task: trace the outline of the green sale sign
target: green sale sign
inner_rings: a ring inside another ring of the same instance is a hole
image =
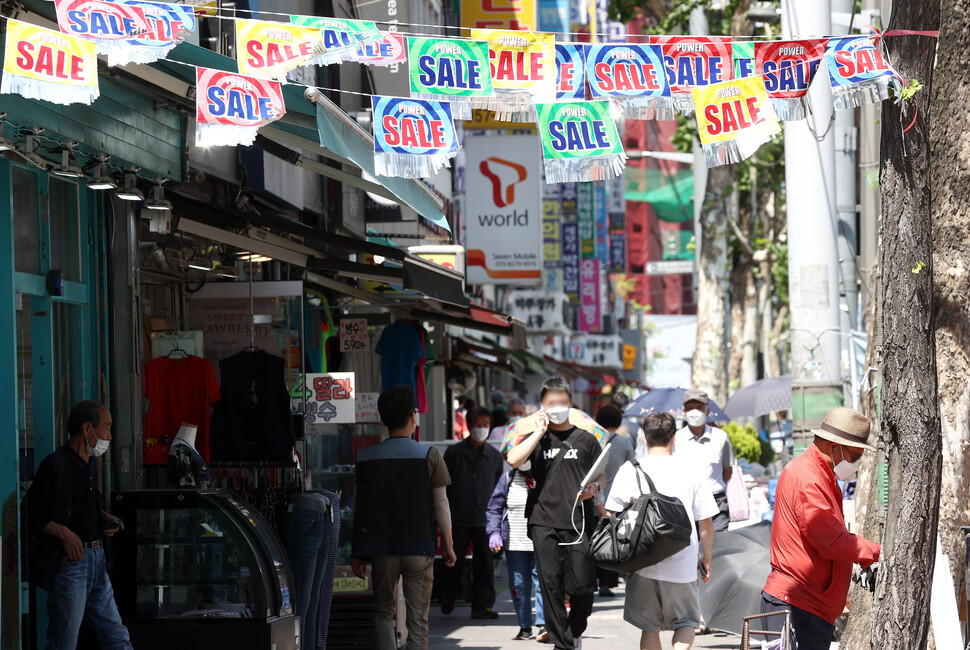
[[[585,101],[579,102],[537,104],[538,124],[548,182],[563,182],[605,180],[622,174],[625,161],[625,155],[608,101]]]
[[[467,41],[433,38],[409,37],[408,42],[410,65],[410,88],[412,97],[431,99],[465,98],[490,96],[493,92],[489,61],[488,43],[481,41]]]

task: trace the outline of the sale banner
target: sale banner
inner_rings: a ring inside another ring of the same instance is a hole
[[[733,42],[732,47],[733,61],[734,65],[733,74],[735,79],[739,79],[746,78],[755,74],[754,57],[755,59],[754,48],[755,44],[752,42]]]
[[[704,36],[651,36],[649,44],[660,45],[673,102],[678,110],[687,113],[692,109],[691,93],[693,89],[723,82],[733,78],[732,44],[730,37]]]
[[[96,46],[93,42],[27,23],[8,18],[3,72],[0,93],[18,94],[28,99],[40,99],[63,105],[75,103],[90,104],[99,97]]]
[[[363,44],[359,47],[355,56],[355,61],[365,65],[380,67],[387,67],[406,62],[405,39],[404,35],[398,32],[381,32],[382,36],[381,40]]]
[[[623,174],[626,158],[610,108],[610,101],[588,101],[590,102],[542,103],[537,105],[539,129],[547,183],[606,180]]]
[[[782,120],[802,120],[811,112],[806,100],[809,87],[824,58],[827,39],[810,39],[807,40],[762,42],[754,45],[755,73],[763,75],[766,90],[777,115]]]
[[[196,76],[196,146],[220,146],[253,145],[259,127],[278,120],[286,111],[280,82],[217,70],[199,67]]]
[[[898,75],[887,63],[869,37],[848,37],[830,40],[826,46],[825,55],[833,96],[834,110],[845,110],[882,101],[889,98],[889,86],[897,83]]]
[[[556,64],[557,100],[585,100],[585,48],[579,44],[556,43]]]
[[[305,422],[309,425],[351,423],[356,422],[356,405],[355,372],[342,372],[340,373],[309,373],[305,374],[306,401]]]
[[[288,72],[299,67],[316,63],[318,58],[325,53],[322,32],[317,29],[289,24],[241,19],[236,19],[236,45],[239,73],[265,78],[276,78],[283,82]]]
[[[372,98],[375,156],[375,171],[379,176],[411,178],[430,178],[439,168],[451,165],[449,161],[457,155],[459,146],[449,103],[429,100],[376,96]]]
[[[668,83],[660,45],[589,45],[586,56],[586,73],[592,98],[612,98],[618,100],[624,109],[625,118],[633,119],[671,120],[675,118],[675,110]]]
[[[317,29],[321,31],[325,51],[317,60],[318,64],[325,65],[349,61],[356,61],[360,46],[379,41],[384,37],[374,22],[356,20],[309,16],[291,15],[291,24]]]
[[[455,119],[468,120],[472,119],[471,101],[473,97],[488,97],[493,93],[489,62],[489,46],[487,42],[432,38],[408,38],[410,89],[411,97],[450,102],[452,114]]]
[[[107,55],[109,66],[124,65],[130,63],[150,63],[165,57],[167,53],[196,29],[196,19],[193,8],[180,5],[132,0],[55,0],[55,8],[60,30],[64,33],[95,41],[98,54]]]
[[[556,101],[556,54],[553,34],[485,29],[473,29],[472,40],[489,42],[490,72],[494,91],[492,96],[473,100],[473,108],[483,108],[495,111],[499,120],[530,122],[535,120],[535,103]]]
[[[693,94],[700,141],[709,167],[739,162],[753,154],[759,147],[781,131],[779,120],[767,95],[763,76],[756,75],[744,79],[734,80],[694,89]]]

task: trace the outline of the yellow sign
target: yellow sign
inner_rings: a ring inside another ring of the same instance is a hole
[[[533,31],[537,30],[537,0],[461,0],[461,11],[462,25],[467,28],[476,29],[505,29],[510,30]]]
[[[692,90],[700,141],[705,145],[720,142],[732,141],[749,134],[760,133],[772,135],[780,131],[779,120],[771,104],[764,86],[764,77],[759,75],[706,86],[697,87]]]
[[[338,577],[334,579],[334,584],[333,593],[366,592],[369,588],[368,580],[355,577]]]
[[[450,270],[457,271],[457,259],[455,254],[420,253],[417,255],[426,260]]]
[[[637,354],[637,347],[627,344],[623,344],[622,349],[623,371],[631,371],[635,370]]]
[[[555,35],[550,33],[526,33],[518,31],[487,29],[472,29],[472,39],[489,42],[489,57],[493,88],[497,90],[528,90],[534,95],[542,96],[551,93],[554,99],[556,90],[556,66]]]
[[[372,280],[361,280],[361,287],[364,291],[381,294],[398,294],[403,292],[395,289],[386,283]],[[364,254],[363,263],[377,266],[372,254]]]
[[[299,67],[310,64],[326,51],[321,30],[282,23],[240,19],[236,19],[236,53],[239,73],[264,78],[285,78],[287,72]]]
[[[42,99],[63,104],[78,102],[89,104],[99,96],[98,71],[95,42],[87,40],[12,19],[7,21],[7,28],[2,86],[2,93],[15,93],[31,99]]]
[[[497,129],[536,132],[534,123],[528,123],[501,121],[496,119],[494,111],[483,109],[473,109],[472,114],[472,120],[464,121],[464,128],[468,130],[485,129]]]

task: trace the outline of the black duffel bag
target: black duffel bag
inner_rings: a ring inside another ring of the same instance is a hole
[[[684,505],[679,499],[661,494],[657,490],[652,480],[634,459],[633,464],[637,472],[637,479],[641,494],[634,503],[623,511],[601,518],[591,538],[591,552],[594,563],[601,568],[621,573],[630,573],[656,564],[689,546],[693,525]],[[641,473],[646,479],[650,492],[645,494],[639,480]]]

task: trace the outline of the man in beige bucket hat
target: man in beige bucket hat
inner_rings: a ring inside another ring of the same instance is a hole
[[[876,451],[868,443],[871,424],[867,417],[849,408],[836,407],[829,410],[820,428],[812,430],[815,436],[813,444],[784,468],[778,481],[771,539],[771,571],[763,591],[762,612],[790,610],[799,650],[829,649],[834,631],[834,623],[845,607],[853,565],[857,563],[866,568],[879,559],[880,545],[848,532],[845,527],[842,508],[842,492],[837,480],[846,480],[854,474],[865,450]],[[780,616],[765,620],[769,629],[780,629],[784,619]]]

